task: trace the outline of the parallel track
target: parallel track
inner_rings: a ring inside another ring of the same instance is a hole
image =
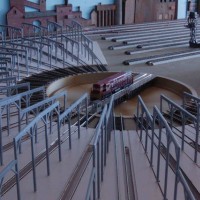
[[[115,117],[115,129],[117,129],[121,131],[121,135],[120,133],[121,138],[122,152],[124,166],[125,182],[126,193],[125,195],[127,199],[128,200],[134,200],[136,199],[135,194],[136,196],[134,189],[134,184],[132,167],[130,151],[129,152],[129,147],[125,145],[124,136],[124,135],[123,131],[125,130],[124,123],[124,119],[121,115],[120,117]]]
[[[15,176],[12,176],[8,181],[3,184],[2,189],[2,196],[12,188],[16,183]],[[20,180],[30,173],[32,170],[32,162],[31,160],[28,164],[19,171],[19,176]],[[80,165],[81,169],[79,169],[81,172],[82,167],[84,168],[83,166],[87,165],[91,157],[91,152],[89,148],[85,153],[84,158],[80,158],[84,160],[81,160],[80,162],[81,164]],[[35,164],[36,166],[40,164],[46,157],[46,151],[42,151],[35,159]],[[57,148],[58,146],[57,139],[53,142],[52,142],[50,147],[49,148],[49,152],[50,154],[54,152]],[[96,112],[95,114],[90,116],[88,120],[92,121],[94,120],[96,125]],[[73,184],[79,180],[77,176],[79,175],[75,173],[76,177],[76,178],[74,177],[71,183],[73,183]],[[61,137],[61,144],[62,144],[68,140],[69,136],[66,137],[62,139]],[[69,190],[69,189],[65,188],[64,191],[63,195],[66,196],[66,191],[68,194]],[[85,121],[84,120],[80,126],[84,126],[85,125]],[[78,128],[71,133],[74,134],[77,132]],[[63,137],[66,133],[67,135],[68,130],[66,130],[65,132],[64,130],[64,135],[62,135]],[[25,141],[31,138],[28,137],[23,139]],[[86,119],[84,115],[82,118],[82,119]],[[94,122],[93,124],[93,125],[95,129]],[[70,187],[71,188],[72,187],[70,183]],[[76,125],[76,122],[73,124]],[[70,193],[71,193],[71,189],[70,189]],[[62,199],[64,200],[66,198]],[[68,187],[69,187],[69,185],[67,186]]]

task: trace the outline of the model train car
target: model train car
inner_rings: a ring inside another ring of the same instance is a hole
[[[98,100],[96,99],[102,100],[121,89],[126,87],[133,83],[133,76],[132,72],[119,72],[115,74],[97,82],[98,83],[94,83],[92,88],[90,96],[91,100]]]

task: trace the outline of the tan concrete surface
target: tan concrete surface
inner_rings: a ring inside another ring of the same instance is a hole
[[[109,50],[108,47],[112,45],[122,44],[119,42],[114,42],[107,40],[102,40],[100,35],[97,36],[90,36],[92,40],[95,40],[94,44],[97,45],[97,51],[96,53],[102,57],[104,63],[108,63],[107,67],[109,71],[124,71],[131,70],[136,73],[150,73],[159,76],[161,76],[179,81],[188,86],[196,91],[199,96],[200,92],[200,82],[199,75],[200,69],[199,62],[199,58],[190,59],[186,60],[169,63],[153,66],[149,66],[145,64],[138,64],[130,66],[126,66],[122,64],[124,60],[159,54],[161,51],[156,51],[131,55],[127,55],[123,52],[134,48],[128,48],[120,50]],[[68,90],[68,103],[71,104],[75,99],[79,97],[84,93],[90,93],[91,87],[91,83],[98,80],[103,77],[102,75],[94,76],[90,75],[90,77],[82,77],[80,76],[77,78],[73,76],[67,81],[65,80],[60,86],[61,90]],[[159,97],[161,93],[162,93],[176,101],[177,100],[180,104],[180,97],[179,97],[168,90],[155,87],[144,91],[142,94],[144,96],[145,102],[151,108],[155,105],[159,105]],[[125,115],[132,115],[134,109],[136,105],[136,97],[130,100],[123,103],[115,109],[117,114],[122,113]],[[166,53],[185,50],[189,49],[189,47],[178,47],[173,49],[163,49],[162,53]],[[57,87],[61,83],[56,83]],[[176,85],[173,89],[172,85],[173,90],[176,90]],[[66,88],[63,85],[68,84]],[[100,46],[101,52],[99,49]],[[105,56],[105,62],[104,60]]]
[[[158,87],[153,86],[147,88],[140,93],[140,95],[148,108],[150,111],[150,113],[153,109],[153,107],[154,105],[159,106],[160,104],[160,94],[164,94],[169,97],[173,99],[175,101],[180,104],[181,102],[181,97],[175,94],[168,90],[163,89]],[[116,115],[120,115],[121,114],[125,116],[132,116],[134,112],[135,113],[136,113],[137,103],[137,97],[135,97],[122,103],[116,106],[115,111]]]

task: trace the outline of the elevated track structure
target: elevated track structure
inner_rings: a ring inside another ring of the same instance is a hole
[[[21,30],[13,27],[1,26],[1,42],[0,53],[2,60],[0,64],[0,73],[1,77],[0,88],[0,199],[61,199],[74,200],[82,198],[86,200],[93,199],[124,199],[128,200],[145,199],[185,199],[194,200],[200,198],[199,173],[199,105],[200,99],[188,93],[184,93],[182,105],[178,105],[169,98],[163,95],[160,96],[160,107],[154,107],[151,114],[142,98],[138,96],[136,113],[129,117],[115,116],[114,107],[126,99],[138,94],[141,88],[154,79],[154,75],[145,73],[136,76],[132,85],[117,92],[102,102],[102,109],[97,112],[91,112],[90,99],[88,94],[84,94],[70,105],[66,107],[66,102],[69,97],[67,92],[63,91],[47,97],[46,92],[47,85],[57,79],[67,76],[74,76],[78,74],[91,73],[107,70],[94,53],[91,39],[84,35],[82,29],[79,24],[75,22],[64,30],[56,23],[48,22],[48,27],[40,27],[24,24]],[[160,22],[164,27],[169,23],[177,25],[173,22]],[[27,36],[23,35],[23,28],[29,30]],[[11,37],[5,37],[8,31]],[[144,24],[137,26],[143,28]],[[99,32],[106,30],[100,28]],[[99,30],[94,30],[95,35]],[[148,25],[157,26],[152,23]]]

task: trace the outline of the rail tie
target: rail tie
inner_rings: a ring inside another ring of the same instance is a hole
[[[65,188],[59,198],[59,200],[70,200],[72,199],[75,192],[78,186],[85,171],[91,159],[93,154],[91,145],[90,147],[89,145],[86,150],[83,154],[77,165],[77,166],[71,176],[68,182],[65,187]]]

